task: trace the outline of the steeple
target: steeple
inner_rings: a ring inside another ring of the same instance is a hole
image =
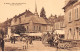
[[[38,15],[37,8],[36,0],[35,1],[35,13],[33,14]]]
[[[35,11],[37,14],[37,9],[36,0],[35,3]]]

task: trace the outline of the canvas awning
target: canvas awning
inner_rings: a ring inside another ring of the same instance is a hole
[[[41,37],[42,35],[42,33],[29,33],[28,36],[37,36]]]
[[[13,34],[13,36],[17,36],[16,37],[21,35],[17,34]]]
[[[65,34],[65,31],[63,30],[56,30],[55,29],[54,34]]]

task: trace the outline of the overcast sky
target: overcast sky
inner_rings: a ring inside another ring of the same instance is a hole
[[[23,12],[27,9],[28,9],[32,12],[34,13],[35,9],[35,0],[0,0],[0,22],[4,22],[7,18],[12,18],[14,16],[19,14]],[[65,1],[64,3],[64,1],[66,0],[36,0],[37,7],[38,13],[39,14],[40,14],[41,8],[44,7],[46,12],[47,17],[49,17],[51,14],[56,15],[54,14],[59,15],[63,15],[64,14],[64,10],[62,9],[64,6]],[[19,5],[13,4],[13,5],[10,3],[22,3],[21,5],[17,4]],[[7,4],[6,5],[6,3],[7,3]],[[10,6],[10,4],[11,4],[11,5]]]

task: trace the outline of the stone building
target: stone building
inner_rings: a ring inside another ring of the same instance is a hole
[[[15,26],[19,25],[23,25],[26,29],[26,33],[31,33],[36,32],[34,33],[40,32],[44,32],[49,30],[49,31],[53,30],[48,28],[51,28],[51,25],[47,22],[46,21],[43,17],[39,17],[37,10],[37,6],[35,4],[35,12],[33,14],[31,11],[27,10],[21,14],[17,15],[19,16],[14,16],[12,19],[11,24],[11,28],[15,28]]]
[[[54,32],[55,26],[55,21],[57,17],[56,14],[54,17],[51,13],[51,15],[48,19],[49,22],[52,26]]]
[[[65,39],[78,40],[80,40],[80,0],[67,0],[69,1],[66,0],[66,3],[64,9],[63,7],[65,14]]]
[[[54,34],[58,34],[61,39],[64,39],[65,34],[64,27],[65,29],[64,20],[64,16],[57,16],[59,17],[55,18],[54,27]]]
[[[64,30],[64,16],[58,16],[55,20],[54,26],[54,30]]]

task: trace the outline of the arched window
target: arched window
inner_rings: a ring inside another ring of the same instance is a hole
[[[77,33],[79,31],[79,27],[76,27]]]
[[[69,30],[69,35],[71,35],[72,31],[71,27]]]

